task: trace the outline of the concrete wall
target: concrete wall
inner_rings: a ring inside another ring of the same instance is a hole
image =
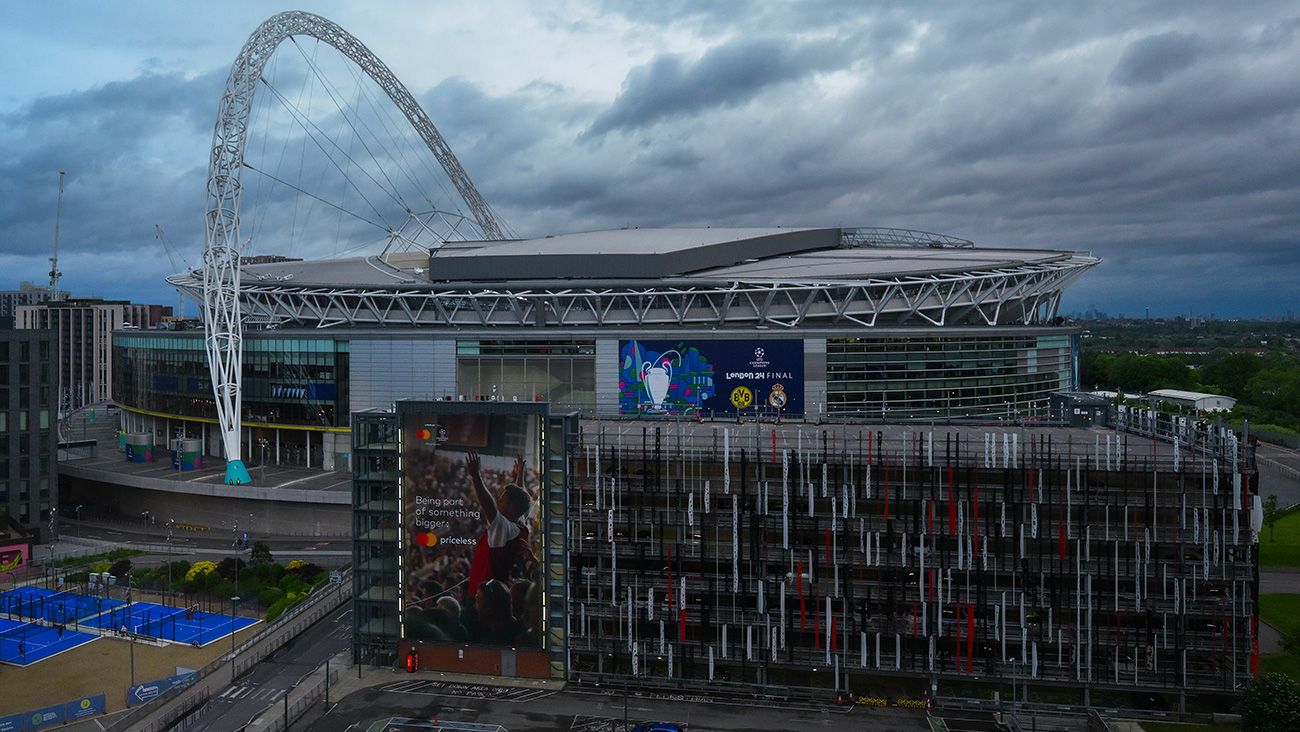
[[[143,511],[150,511],[159,523],[173,518],[177,523],[206,528],[205,534],[219,536],[231,533],[237,523],[239,532],[247,530],[251,535],[351,536],[350,494],[344,493],[345,504],[311,503],[236,497],[228,494],[198,495],[186,493],[149,490],[63,475],[60,488],[66,492],[65,504],[85,505],[88,517],[137,519]],[[216,488],[235,488],[231,486],[210,486]]]
[[[826,414],[827,387],[826,338],[806,337],[804,341],[804,371],[805,380],[804,389],[806,414],[810,417]]]
[[[619,414],[619,340],[615,338],[600,338],[595,341],[596,352],[595,371],[596,410],[601,414]]]
[[[407,398],[436,399],[456,392],[455,340],[450,338],[432,339],[352,338],[349,345],[350,355],[350,412],[372,409],[390,409],[394,401]]]

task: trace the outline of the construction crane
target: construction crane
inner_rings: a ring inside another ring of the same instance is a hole
[[[52,255],[49,259],[50,263],[48,290],[52,301],[57,301],[61,299],[59,288],[59,280],[62,274],[58,268],[58,255],[61,211],[62,207],[64,188],[65,171],[60,171],[58,179],[58,200],[56,210],[56,216],[54,224]]]
[[[177,264],[178,255],[174,250],[165,236],[164,232],[159,224],[155,224],[156,237],[162,244],[171,265],[173,272],[189,271],[193,269],[185,259],[181,256],[181,263],[184,264],[184,271]],[[185,298],[183,293],[178,287],[177,291],[178,297],[178,305],[176,315],[180,318],[184,318],[184,310]]]

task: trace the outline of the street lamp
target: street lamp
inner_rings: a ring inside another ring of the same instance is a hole
[[[126,573],[128,581],[127,606],[126,615],[124,619],[124,627],[128,627],[130,650],[130,668],[131,686],[135,686],[134,644],[135,646],[135,628],[128,626],[132,619],[129,609],[132,603],[132,573],[129,569]]]
[[[231,597],[232,606],[231,621],[231,682],[235,682],[235,621],[237,614],[237,605],[241,598],[237,594]],[[237,559],[236,564],[236,571],[238,571],[238,566]]]
[[[166,536],[167,552],[166,562],[167,566],[168,587],[167,589],[168,595],[172,595],[172,565],[170,551],[170,543],[172,539],[173,529],[175,522],[174,518],[169,518],[166,524],[167,532]]]
[[[261,449],[260,474],[258,479],[264,481],[265,477],[266,452],[268,445],[268,438],[262,437],[258,439],[258,443]]]

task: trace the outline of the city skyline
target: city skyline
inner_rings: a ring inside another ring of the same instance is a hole
[[[412,90],[495,210],[523,236],[625,226],[750,225],[893,225],[949,233],[989,246],[1079,249],[1106,260],[1072,287],[1061,308],[1174,316],[1192,311],[1240,318],[1278,315],[1299,299],[1297,173],[1280,150],[1295,149],[1300,96],[1300,18],[1286,16],[1286,4],[1184,9],[1174,17],[1158,4],[1059,10],[1010,3],[971,9],[824,3],[739,10],[725,3],[645,7],[616,3],[573,3],[543,10],[506,2],[451,10],[396,4],[379,13],[359,4],[326,1],[305,8],[336,21],[370,46]],[[138,3],[112,7],[0,8],[0,36],[13,51],[0,61],[0,131],[12,153],[0,162],[0,260],[12,281],[45,282],[60,170],[69,171],[59,247],[64,291],[171,304],[176,296],[161,278],[173,268],[152,230],[156,222],[190,263],[199,261],[207,158],[220,90],[240,45],[274,9],[250,2],[217,9]]]

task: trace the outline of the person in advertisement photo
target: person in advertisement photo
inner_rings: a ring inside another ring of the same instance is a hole
[[[536,435],[536,418],[523,416],[474,417],[483,422],[481,429],[467,429],[452,416],[440,416],[436,425],[413,417],[406,433],[415,437],[404,448],[403,480],[406,485],[404,528],[408,537],[404,580],[406,639],[420,641],[537,647],[541,646],[540,524],[536,440],[524,440],[529,449],[506,449],[504,435]]]

